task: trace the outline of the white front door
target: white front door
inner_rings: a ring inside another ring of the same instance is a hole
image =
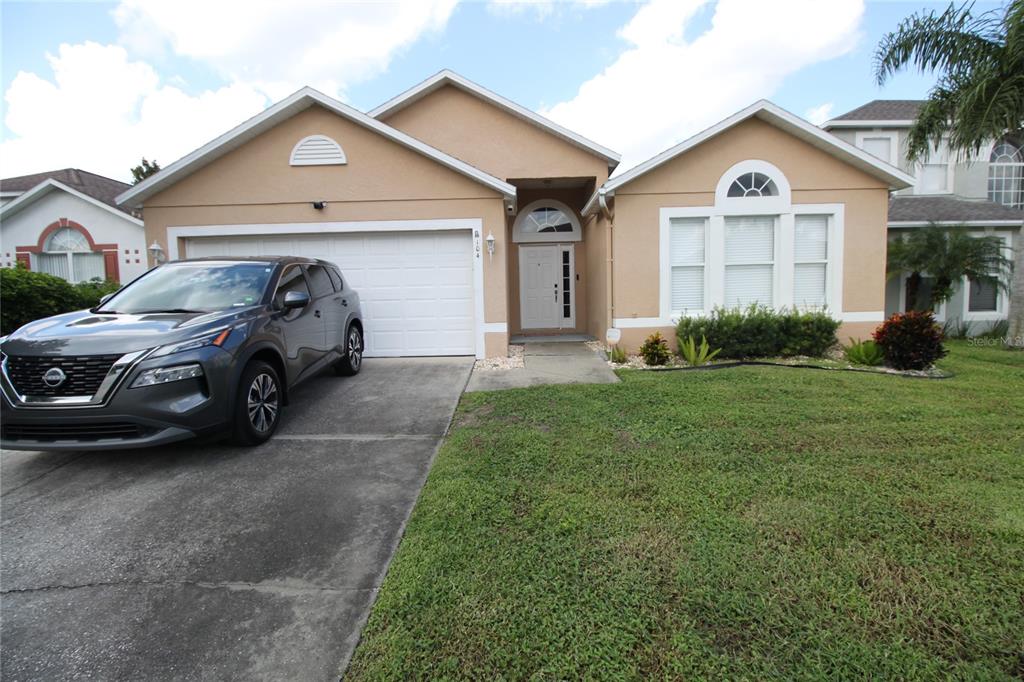
[[[572,245],[520,245],[519,258],[520,280],[520,305],[522,329],[548,329],[571,328],[575,327],[575,279],[573,249]]]

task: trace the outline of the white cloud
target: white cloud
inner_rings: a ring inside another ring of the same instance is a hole
[[[551,107],[543,113],[561,124],[623,153],[623,171],[761,98],[770,97],[786,77],[807,66],[842,55],[855,46],[864,9],[862,0],[788,0],[784,2],[750,2],[746,0],[719,0],[708,29],[687,42],[684,37],[688,24],[708,0],[656,0],[640,8],[619,34],[630,46],[606,69],[582,85],[574,98]]]
[[[169,51],[178,56],[192,58],[216,69],[227,81],[251,84],[276,101],[306,84],[342,98],[347,87],[382,73],[394,57],[425,34],[444,29],[457,0],[404,0],[388,3],[373,2],[341,3],[331,0],[247,0],[245,4],[204,0],[123,0],[113,13],[121,32],[120,41],[135,54],[154,59]]]
[[[569,7],[575,9],[589,9],[608,4],[609,0],[553,0],[489,0],[487,4],[488,11],[500,17],[517,15],[532,11],[538,21],[546,19],[556,12],[557,8]]]
[[[268,102],[263,94],[251,86],[236,84],[190,96],[178,88],[163,83],[150,64],[129,60],[125,48],[88,42],[77,45],[62,44],[56,55],[46,55],[53,72],[52,80],[24,71],[17,73],[5,95],[7,112],[5,121],[13,136],[0,143],[0,175],[6,177],[66,167],[78,167],[120,179],[130,179],[129,169],[143,156],[168,164],[263,109]]]
[[[834,102],[826,102],[816,107],[812,107],[805,112],[804,117],[805,119],[814,124],[819,126],[830,118],[834,106]]]

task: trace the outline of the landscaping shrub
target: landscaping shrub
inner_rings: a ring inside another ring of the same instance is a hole
[[[677,338],[681,346],[689,338],[705,337],[710,346],[720,348],[720,358],[730,358],[793,356],[798,355],[820,357],[837,343],[836,332],[840,323],[823,312],[803,312],[796,310],[779,312],[763,306],[751,306],[747,308],[716,309],[708,317],[682,318],[677,325]]]
[[[49,316],[95,306],[102,295],[118,290],[118,283],[97,281],[73,285],[58,277],[39,272],[30,271],[22,267],[0,269],[0,334],[7,335],[27,323]]]
[[[698,347],[695,341],[694,337],[690,336],[685,341],[680,341],[679,348],[680,354],[687,363],[691,366],[701,366],[711,361],[720,353],[721,349],[711,350],[706,338],[702,337],[702,340]]]
[[[888,365],[898,370],[921,370],[929,368],[939,359],[945,356],[947,352],[943,345],[943,332],[931,311],[912,311],[894,314],[875,330],[873,336],[876,343],[881,347]]]
[[[882,364],[885,358],[882,349],[872,340],[855,341],[851,337],[849,346],[844,347],[844,355],[847,360],[855,364],[870,366],[877,366]]]
[[[645,363],[652,366],[663,365],[667,363],[671,356],[671,352],[666,339],[662,336],[660,332],[655,332],[647,338],[640,348],[640,354],[644,359]]]
[[[626,362],[627,358],[625,350],[618,346],[612,346],[608,351],[608,356],[611,361],[618,364],[622,364]]]

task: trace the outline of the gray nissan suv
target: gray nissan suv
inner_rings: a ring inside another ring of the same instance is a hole
[[[292,388],[330,365],[340,375],[353,375],[361,369],[364,340],[358,295],[333,264],[315,259],[268,257],[198,259],[172,262],[153,269],[102,301],[97,307],[31,322],[0,341],[2,400],[0,404],[0,443],[4,448],[39,450],[101,450],[150,446],[197,437],[229,435],[237,444],[254,445],[269,439],[276,429]]]

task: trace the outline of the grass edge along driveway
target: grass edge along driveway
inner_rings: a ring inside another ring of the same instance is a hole
[[[452,677],[556,678],[954,676],[996,680],[1024,675],[1024,353],[957,343],[943,365],[958,376],[942,382],[852,373],[749,367],[709,372],[624,372],[619,385],[548,387],[465,396],[408,525],[348,673],[349,678]]]

